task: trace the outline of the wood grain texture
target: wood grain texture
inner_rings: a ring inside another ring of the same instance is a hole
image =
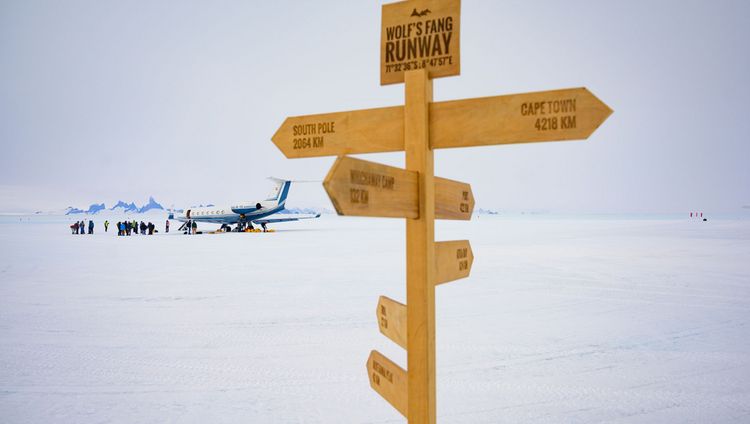
[[[404,82],[405,72],[418,69],[427,69],[430,78],[460,75],[460,0],[410,0],[382,5],[380,56],[380,81],[382,85]]]
[[[272,137],[273,142],[287,158],[294,158],[324,156],[333,156],[349,154],[397,151],[403,151],[403,135],[404,129],[403,106],[380,108],[301,116],[288,117]]]
[[[435,177],[435,219],[467,220],[471,219],[475,203],[471,187],[469,184],[443,178]]]
[[[469,240],[459,240],[457,241],[448,241],[436,242],[436,285],[445,283],[468,277],[470,273],[474,258]]]
[[[408,400],[407,381],[408,379],[406,371],[374,349],[369,356],[366,365],[371,387],[377,392],[397,410],[406,417],[407,416]]]
[[[406,306],[401,303],[389,298],[385,296],[380,296],[376,311],[376,315],[380,331],[384,335],[405,349],[407,348],[407,311]]]
[[[407,219],[406,225],[407,281],[407,338],[408,386],[408,423],[413,424],[434,424],[436,419],[435,317],[435,254],[434,231],[435,208],[434,156],[429,144],[428,106],[432,99],[432,83],[425,70],[407,72],[405,76],[405,141],[407,170],[418,172],[419,178],[419,209],[424,212],[416,219]]]
[[[340,157],[335,162],[325,179],[323,185],[336,210],[339,215],[385,217],[415,218],[419,216],[418,191],[418,173],[373,162],[347,157]]]
[[[587,139],[613,112],[610,108],[585,88],[567,89],[430,103],[429,108],[429,126],[431,149]],[[287,118],[272,139],[279,149],[289,158],[383,152],[404,150],[404,108],[399,106],[385,108],[293,117]],[[315,133],[294,135],[298,133]]]
[[[573,140],[588,138],[607,118],[613,111],[585,88],[568,89],[460,100],[433,103],[430,108],[430,123],[431,145],[433,149],[517,143]]]

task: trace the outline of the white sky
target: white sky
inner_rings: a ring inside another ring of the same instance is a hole
[[[269,140],[286,116],[403,104],[403,85],[380,87],[378,72],[381,1],[191,1],[4,1],[0,3],[0,211],[85,207],[94,202],[112,204],[119,199],[144,203],[150,194],[164,204],[228,203],[263,196],[269,188],[266,175],[321,180],[335,158],[287,160]],[[750,175],[748,137],[750,1],[495,1],[463,0],[461,26],[462,76],[435,80],[435,101],[585,86],[616,111],[586,142],[544,143],[437,151],[436,175],[472,183],[478,207],[520,210],[538,209],[575,212],[680,212],[692,210],[737,212],[750,203]],[[289,202],[298,206],[331,206],[319,184],[294,187]],[[403,166],[403,154],[362,155],[363,158]]]

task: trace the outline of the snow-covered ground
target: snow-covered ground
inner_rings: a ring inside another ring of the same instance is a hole
[[[277,233],[185,236],[173,233],[123,238],[103,233],[99,217],[95,236],[70,235],[66,217],[0,217],[0,423],[399,423],[405,420],[369,387],[364,363],[373,348],[405,367],[405,352],[378,332],[374,309],[380,294],[405,301],[404,220],[325,217],[318,220],[276,225]],[[470,239],[476,257],[471,277],[437,287],[438,422],[443,423],[750,423],[750,220],[653,220],[509,218],[481,216],[469,222],[439,222],[437,240]],[[162,228],[162,216],[152,219]]]

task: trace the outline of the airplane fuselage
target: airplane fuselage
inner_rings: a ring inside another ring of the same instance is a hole
[[[284,204],[278,204],[268,201],[263,201],[258,203],[250,205],[239,205],[220,207],[200,207],[187,209],[185,212],[174,215],[174,219],[183,222],[190,220],[201,222],[219,224],[236,224],[240,222],[244,216],[244,222],[250,222],[264,218],[284,210]]]

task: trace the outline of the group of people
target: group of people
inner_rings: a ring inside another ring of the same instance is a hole
[[[86,225],[83,220],[79,222],[78,221],[71,225],[72,234],[86,234]],[[88,222],[88,234],[94,234],[94,223],[91,219]],[[106,222],[105,227],[106,229]]]
[[[154,224],[150,222],[146,223],[142,221],[139,223],[135,220],[131,221],[123,221],[117,223],[118,236],[129,236],[133,234],[151,235],[157,232]],[[85,221],[78,221],[70,226],[72,234],[86,234],[86,226]],[[88,234],[94,234],[94,222],[90,219],[88,222]],[[169,233],[170,221],[166,219],[165,232]],[[105,232],[108,232],[109,221],[105,220],[104,225]]]
[[[147,224],[141,220],[140,225],[136,220],[132,221],[126,221],[117,223],[118,232],[118,236],[129,236],[132,234],[138,234],[140,229],[140,235],[152,235],[157,231],[154,224],[150,222]],[[166,225],[166,232],[169,232],[169,220],[167,220]]]

